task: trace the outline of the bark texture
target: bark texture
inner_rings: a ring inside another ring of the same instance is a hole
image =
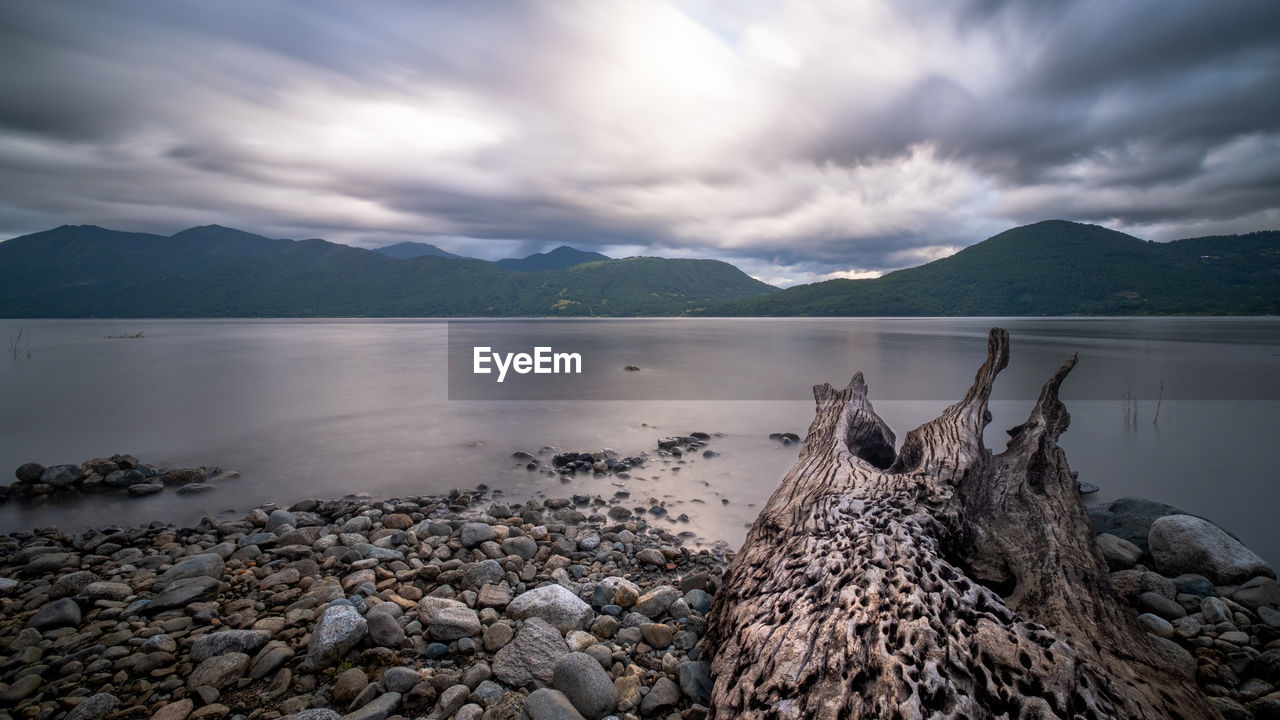
[[[995,377],[1008,363],[1008,333],[998,328],[990,332],[987,358],[966,395],[934,420],[910,432],[895,453],[893,432],[873,410],[861,372],[842,391],[825,384],[814,387],[817,412],[798,460],[757,518],[714,601],[708,635],[715,652],[711,718],[974,718],[1215,718],[1216,712],[1169,658],[1169,649],[1141,631],[1111,589],[1064,453],[1055,443],[1071,420],[1057,393],[1077,359],[1070,358],[1045,385],[1026,422],[1011,430],[1007,450],[996,456],[983,446],[982,433],[991,418],[987,405]]]

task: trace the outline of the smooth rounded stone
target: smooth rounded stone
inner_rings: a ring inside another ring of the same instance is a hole
[[[489,559],[479,562],[467,563],[458,568],[464,579],[463,588],[479,589],[486,584],[498,585],[505,577],[505,572],[500,564],[496,560]]]
[[[563,632],[578,629],[585,629],[594,617],[595,613],[589,604],[579,598],[570,590],[558,584],[554,584],[531,589],[517,596],[507,605],[505,613],[508,617],[515,619],[524,619],[532,617],[539,617]]]
[[[1237,603],[1255,612],[1262,606],[1280,607],[1280,583],[1268,577],[1255,577],[1242,585],[1231,594],[1231,599]]]
[[[118,601],[123,601],[133,594],[129,585],[119,582],[95,581],[86,586],[81,594],[91,601],[101,600]]]
[[[208,479],[208,472],[202,468],[176,468],[165,471],[160,477],[161,482],[166,485],[185,485],[193,483],[202,483]]]
[[[13,705],[34,694],[41,685],[42,679],[38,673],[33,673],[22,677],[14,681],[6,688],[0,691],[0,703]]]
[[[612,506],[607,513],[608,517],[613,520],[620,521],[629,519],[633,514],[630,508],[620,505]]]
[[[671,605],[681,594],[679,590],[669,585],[660,585],[650,590],[639,597],[633,607],[633,611],[652,619],[656,619],[666,612]]]
[[[531,693],[524,701],[524,715],[531,720],[584,720],[583,716],[577,711],[571,701],[563,693],[558,690],[547,688],[541,688]]]
[[[686,661],[678,663],[677,674],[682,693],[696,703],[705,704],[709,703],[713,684],[710,674],[710,663],[701,661]]]
[[[40,555],[25,563],[20,570],[20,574],[25,577],[34,577],[51,573],[57,573],[67,569],[78,567],[80,563],[80,556],[73,553],[61,552],[55,552]]]
[[[704,615],[709,612],[712,602],[712,596],[700,588],[694,588],[686,592],[683,598],[684,602],[693,610]]]
[[[595,720],[612,712],[617,705],[618,697],[617,691],[608,675],[595,658],[582,652],[574,652],[563,657],[555,667],[552,684],[554,688],[564,694],[581,715],[589,720]]]
[[[1186,573],[1202,574],[1216,584],[1235,584],[1259,575],[1275,578],[1275,571],[1265,561],[1218,527],[1204,519],[1188,515],[1169,515],[1156,519],[1152,524],[1148,539],[1155,565],[1165,575],[1174,576]]]
[[[264,531],[274,533],[282,527],[287,526],[295,528],[297,527],[295,515],[290,511],[283,509],[275,509],[268,515],[264,525]]]
[[[254,653],[266,644],[270,639],[270,633],[262,630],[228,629],[200,636],[193,644],[190,651],[191,659],[195,662],[201,662],[211,657],[231,652]]]
[[[17,468],[15,472],[16,479],[23,483],[30,484],[40,482],[42,476],[47,468],[39,463],[24,463]]]
[[[331,605],[325,611],[313,630],[310,640],[307,656],[303,664],[304,669],[319,669],[332,664],[359,643],[367,635],[368,623],[352,605]]]
[[[537,553],[538,549],[537,543],[531,538],[522,535],[520,536],[513,536],[501,541],[501,548],[503,552],[509,555],[516,555],[527,561],[532,560]]]
[[[1151,526],[1157,518],[1169,515],[1186,514],[1178,508],[1142,498],[1125,497],[1106,504],[1087,506],[1086,510],[1096,532],[1115,535],[1140,547],[1144,552],[1148,551],[1148,537]]]
[[[339,673],[335,678],[331,692],[333,700],[337,705],[344,707],[349,706],[354,699],[368,686],[369,682],[368,678],[364,671],[359,668],[350,668]]]
[[[640,588],[634,583],[622,577],[612,576],[601,579],[597,586],[606,588],[611,594],[609,602],[601,604],[615,604],[625,608],[633,605],[640,595]]]
[[[1223,720],[1255,720],[1254,714],[1235,701],[1224,697],[1208,697],[1207,700],[1217,711]]]
[[[1262,622],[1271,628],[1280,629],[1280,610],[1264,605],[1257,608],[1256,612]]]
[[[1174,627],[1170,622],[1159,616],[1151,613],[1143,613],[1137,617],[1138,624],[1147,632],[1159,637],[1170,638],[1174,636]]]
[[[1185,609],[1178,603],[1162,595],[1152,592],[1145,592],[1140,595],[1138,602],[1138,608],[1145,613],[1150,613],[1171,621],[1183,617],[1187,614]]]
[[[222,557],[213,553],[205,553],[185,558],[159,575],[153,583],[153,590],[160,592],[176,581],[200,577],[220,578],[225,570],[225,563]]]
[[[447,720],[457,712],[467,701],[471,691],[467,686],[460,684],[454,684],[442,691],[432,711],[424,720]]]
[[[1200,597],[1213,597],[1219,594],[1213,583],[1202,575],[1188,573],[1172,578],[1178,594],[1188,594]]]
[[[401,702],[401,693],[387,692],[350,713],[341,717],[345,720],[384,720],[395,712]]]
[[[1095,546],[1111,571],[1123,570],[1131,568],[1138,563],[1142,555],[1142,549],[1136,545],[1120,537],[1107,533],[1103,533],[1094,538]]]
[[[674,706],[679,702],[681,695],[680,687],[668,678],[662,676],[653,686],[641,703],[641,711],[645,716],[665,708]]]
[[[559,660],[570,652],[559,630],[540,618],[535,616],[527,619],[513,640],[496,653],[492,666],[493,673],[502,683],[514,687],[532,686],[536,684],[549,685],[553,680],[554,670]]]
[[[145,605],[146,612],[158,612],[163,610],[183,607],[199,599],[212,597],[216,594],[220,586],[220,581],[213,577],[202,576],[181,579],[172,582],[158,595]]]
[[[342,717],[340,713],[328,708],[310,708],[286,715],[277,720],[338,720]]]
[[[485,584],[481,588],[477,595],[476,604],[483,608],[494,608],[501,609],[506,607],[510,603],[514,596],[513,591],[505,585]]]
[[[474,636],[482,632],[483,627],[476,612],[461,602],[437,597],[425,597],[417,606],[420,619],[427,628],[428,635],[435,640],[446,642]]]
[[[1249,635],[1243,631],[1235,630],[1222,633],[1219,635],[1218,640],[1240,646],[1245,646],[1249,645],[1250,641]]]
[[[97,720],[108,715],[116,708],[120,701],[114,695],[107,693],[97,693],[87,698],[81,702],[67,714],[65,720]]]
[[[1204,617],[1204,622],[1211,625],[1232,621],[1232,614],[1226,603],[1216,597],[1207,597],[1202,599],[1200,609]]]
[[[594,620],[590,628],[590,632],[595,636],[602,639],[612,638],[621,626],[620,622],[617,618],[607,615],[602,614]]]
[[[260,679],[274,672],[295,655],[294,650],[284,643],[279,641],[272,641],[256,654],[252,662],[249,675],[254,679]]]
[[[242,677],[248,669],[250,664],[250,659],[248,655],[238,652],[230,652],[209,658],[200,663],[192,672],[187,682],[189,688],[194,689],[202,686],[206,686],[221,690]]]
[[[371,611],[366,614],[369,637],[377,646],[396,649],[402,646],[406,636],[403,628],[392,614],[388,612],[375,612]]]
[[[82,614],[79,606],[72,598],[65,597],[46,604],[37,611],[27,622],[27,627],[43,632],[44,631],[62,627],[79,627],[82,621]]]
[[[496,532],[488,523],[472,522],[462,524],[460,531],[460,538],[462,543],[465,548],[474,548],[485,542],[494,541],[497,537]]]
[[[180,700],[166,704],[158,710],[151,716],[150,720],[186,720],[194,708],[194,702],[189,698],[185,698]]]
[[[485,710],[481,705],[473,703],[468,703],[459,708],[452,718],[455,720],[482,720]]]
[[[645,623],[640,626],[641,634],[646,643],[656,649],[661,650],[665,649],[672,645],[673,637],[673,631],[671,627],[665,624],[659,623]]]
[[[218,488],[214,485],[206,483],[195,482],[179,486],[175,492],[182,495],[202,493],[212,491]]]
[[[98,576],[90,571],[82,570],[62,574],[55,581],[50,593],[52,598],[57,598],[78,595],[90,584],[99,580]]]
[[[415,667],[395,666],[385,670],[382,676],[381,681],[385,689],[391,692],[406,693],[423,680]]]
[[[128,486],[127,490],[127,494],[133,497],[143,497],[160,493],[164,490],[164,485],[157,483],[140,483]]]
[[[647,548],[635,554],[636,560],[649,565],[661,567],[665,565],[666,559],[659,550],[652,548]]]
[[[483,632],[483,644],[486,651],[491,652],[495,652],[503,648],[511,641],[514,636],[514,630],[507,623],[498,622],[486,627]]]
[[[47,467],[40,475],[38,481],[56,488],[68,487],[79,482],[82,478],[81,468],[77,465],[65,464]]]

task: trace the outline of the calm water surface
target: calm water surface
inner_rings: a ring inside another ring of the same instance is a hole
[[[656,460],[626,484],[634,499],[661,498],[703,538],[736,544],[796,455],[766,438],[770,432],[804,432],[812,418],[811,386],[819,381],[843,385],[856,370],[865,372],[875,407],[901,437],[963,395],[985,353],[985,333],[994,324],[1012,333],[1012,362],[997,382],[986,444],[1003,450],[1003,430],[1024,420],[1042,383],[1073,352],[1081,362],[1062,390],[1074,422],[1061,441],[1072,467],[1103,490],[1089,502],[1140,494],[1217,520],[1274,563],[1280,560],[1280,536],[1274,512],[1280,495],[1270,456],[1280,428],[1280,322],[1274,319],[811,319],[503,321],[454,324],[454,344],[447,322],[410,320],[126,320],[0,321],[0,338],[24,328],[32,334],[30,359],[0,358],[0,471],[6,475],[23,462],[66,463],[124,451],[155,464],[223,466],[243,473],[211,493],[184,497],[167,492],[139,500],[106,494],[72,502],[0,505],[0,532],[52,525],[70,529],[151,520],[192,523],[205,514],[241,513],[257,504],[367,492],[377,497],[406,496],[486,483],[516,499],[582,492],[611,496],[613,479],[578,477],[568,483],[514,467],[509,454],[548,445],[583,451],[609,446],[626,455],[652,450],[661,435],[699,431],[725,434],[711,443],[721,456],[678,464]],[[472,345],[488,338],[496,348],[546,345],[583,354],[582,376],[512,376],[499,387],[488,377],[458,377]],[[1137,422],[1125,423],[1125,394],[1136,396]],[[105,338],[140,331],[142,339]]]

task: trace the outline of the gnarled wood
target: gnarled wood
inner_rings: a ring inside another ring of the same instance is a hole
[[[712,718],[1217,718],[1190,679],[1177,674],[1153,639],[1141,631],[1108,586],[1105,566],[1094,550],[1089,524],[1064,455],[1055,443],[1071,419],[1058,398],[1059,387],[1076,362],[1074,356],[1048,381],[1026,422],[1013,429],[1007,450],[995,456],[983,446],[982,432],[991,419],[987,406],[993,382],[1008,360],[1008,334],[993,328],[986,358],[965,398],[907,436],[895,454],[893,433],[873,410],[861,372],[839,392],[826,384],[814,388],[817,412],[799,459],[760,513],[715,599],[708,636],[715,650]]]

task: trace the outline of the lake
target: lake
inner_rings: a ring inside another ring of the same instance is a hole
[[[123,451],[168,467],[215,465],[242,473],[209,494],[178,496],[171,491],[138,499],[100,493],[73,501],[0,505],[0,532],[52,525],[68,529],[159,520],[189,525],[204,515],[240,514],[257,504],[367,492],[378,498],[423,494],[484,483],[515,500],[580,492],[610,496],[624,483],[638,504],[653,496],[692,520],[672,527],[736,546],[797,453],[767,438],[771,432],[805,432],[813,415],[812,384],[845,384],[856,370],[865,372],[872,401],[900,438],[962,396],[985,355],[985,331],[998,324],[1012,333],[1011,364],[996,383],[987,446],[1003,450],[1004,429],[1024,421],[1042,383],[1073,352],[1081,359],[1061,392],[1074,421],[1061,441],[1073,470],[1102,490],[1089,503],[1137,494],[1216,520],[1273,563],[1280,561],[1276,479],[1269,447],[1280,432],[1280,320],[1269,318],[1032,318],[896,319],[668,319],[508,321],[359,320],[2,320],[0,334],[6,338],[23,328],[31,334],[31,358],[0,358],[0,470],[8,476],[22,462],[74,463]],[[648,451],[655,458],[629,481],[579,476],[567,481],[526,470],[510,458],[515,450],[534,452],[545,445],[582,452],[609,446],[625,456]],[[582,374],[474,374],[474,346],[510,353],[544,346],[581,355]],[[709,446],[721,455],[679,463],[656,458],[657,438],[696,431],[721,434]],[[107,338],[141,332],[141,339]]]

